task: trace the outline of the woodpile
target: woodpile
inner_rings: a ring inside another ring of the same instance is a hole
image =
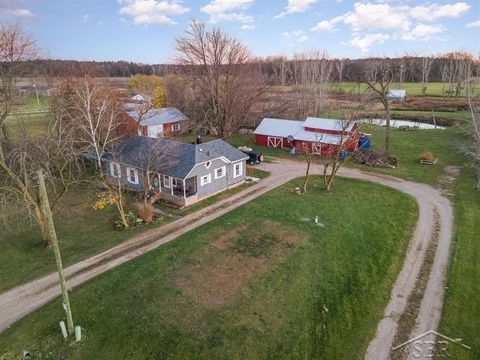
[[[389,154],[372,149],[360,149],[355,155],[352,160],[357,163],[362,164],[373,167],[381,167],[394,168],[398,167],[398,162],[396,158]]]

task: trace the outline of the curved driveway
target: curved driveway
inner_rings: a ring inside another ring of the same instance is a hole
[[[435,219],[434,210],[439,214],[439,242],[431,274],[412,336],[437,329],[441,314],[453,221],[452,208],[448,200],[437,190],[427,185],[411,182],[388,176],[347,168],[340,168],[339,176],[375,182],[399,190],[414,197],[419,204],[419,219],[408,249],[403,267],[393,287],[390,301],[378,326],[375,339],[371,342],[366,355],[366,359],[388,359],[397,326],[396,322],[405,308],[408,297],[415,285],[428,243],[432,236]],[[158,229],[153,230],[132,239],[105,252],[82,261],[65,269],[69,288],[74,287],[104,272],[173,240],[179,236],[224,214],[293,179],[303,175],[305,171],[305,163],[278,159],[275,163],[263,163],[261,169],[271,172],[271,176],[241,192],[192,214],[188,215]],[[60,296],[57,273],[54,273],[0,294],[0,332],[26,315],[52,300]],[[316,165],[312,168],[311,174],[319,174],[321,169]]]

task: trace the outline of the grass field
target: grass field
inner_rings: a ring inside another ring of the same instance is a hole
[[[141,232],[169,221],[167,218],[157,223],[131,230],[127,232],[114,230],[114,222],[118,217],[117,209],[113,206],[95,212],[91,207],[95,201],[94,193],[86,187],[78,187],[65,195],[62,209],[55,217],[55,222],[65,267],[69,265],[106,250],[124,241]],[[0,245],[2,250],[0,254],[0,292],[12,287],[26,282],[55,271],[55,264],[52,250],[44,248],[39,229],[34,223],[30,224],[28,218],[24,218],[7,228],[1,228],[0,235]]]
[[[407,91],[407,96],[422,96],[422,86],[420,82],[414,83],[405,82],[401,84],[395,82],[390,84],[390,89],[403,89]],[[367,88],[367,85],[363,84],[358,85],[357,83],[353,82],[344,82],[342,83],[335,83],[330,86],[330,89],[333,91],[356,92],[365,92]],[[438,82],[428,83],[426,95],[429,96],[444,96],[443,89],[443,84]],[[461,89],[460,96],[466,96],[465,89]],[[476,88],[476,94],[480,93],[480,89]]]
[[[473,190],[473,181],[474,175],[472,169],[464,167],[461,174],[454,199],[455,211],[455,234],[453,240],[452,259],[450,268],[442,319],[439,332],[455,338],[462,338],[464,343],[473,348],[471,351],[454,346],[449,346],[449,351],[452,359],[480,359],[480,302],[479,298],[480,290],[480,239],[480,191]]]
[[[48,128],[48,113],[35,113],[37,114],[19,115],[11,115],[7,117],[6,121],[7,129],[12,139],[17,139],[23,137],[23,131],[27,136],[32,137],[37,136],[46,132]]]
[[[37,97],[34,95],[30,95],[25,97],[23,102],[20,104],[16,105],[14,109],[17,111],[28,111],[45,110],[49,105],[50,101],[50,97],[43,96],[39,96],[37,101]]]
[[[147,358],[280,358],[360,358],[372,336],[389,298],[390,288],[401,266],[403,256],[417,213],[416,202],[400,193],[371,183],[339,179],[332,194],[323,192],[318,178],[313,180],[309,195],[296,195],[289,190],[302,180],[285,185],[230,213],[193,231],[154,251],[121,266],[74,290],[71,295],[75,321],[85,329],[83,343],[73,344],[62,340],[58,328],[63,312],[59,301],[55,301],[12,326],[0,337],[0,352],[14,356],[26,348],[35,358],[102,359],[119,358],[142,359]],[[318,216],[324,227],[303,219]]]

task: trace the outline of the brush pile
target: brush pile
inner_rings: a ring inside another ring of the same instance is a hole
[[[399,166],[397,159],[391,155],[387,153],[372,149],[361,149],[353,156],[353,161],[357,163],[362,164],[373,167],[380,167],[395,168]]]

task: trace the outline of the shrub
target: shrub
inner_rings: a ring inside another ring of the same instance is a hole
[[[132,211],[128,211],[125,215],[127,221],[130,227],[136,227],[143,223],[143,220],[139,217]],[[114,224],[116,230],[124,230],[124,228],[123,224],[121,220],[116,220]]]

